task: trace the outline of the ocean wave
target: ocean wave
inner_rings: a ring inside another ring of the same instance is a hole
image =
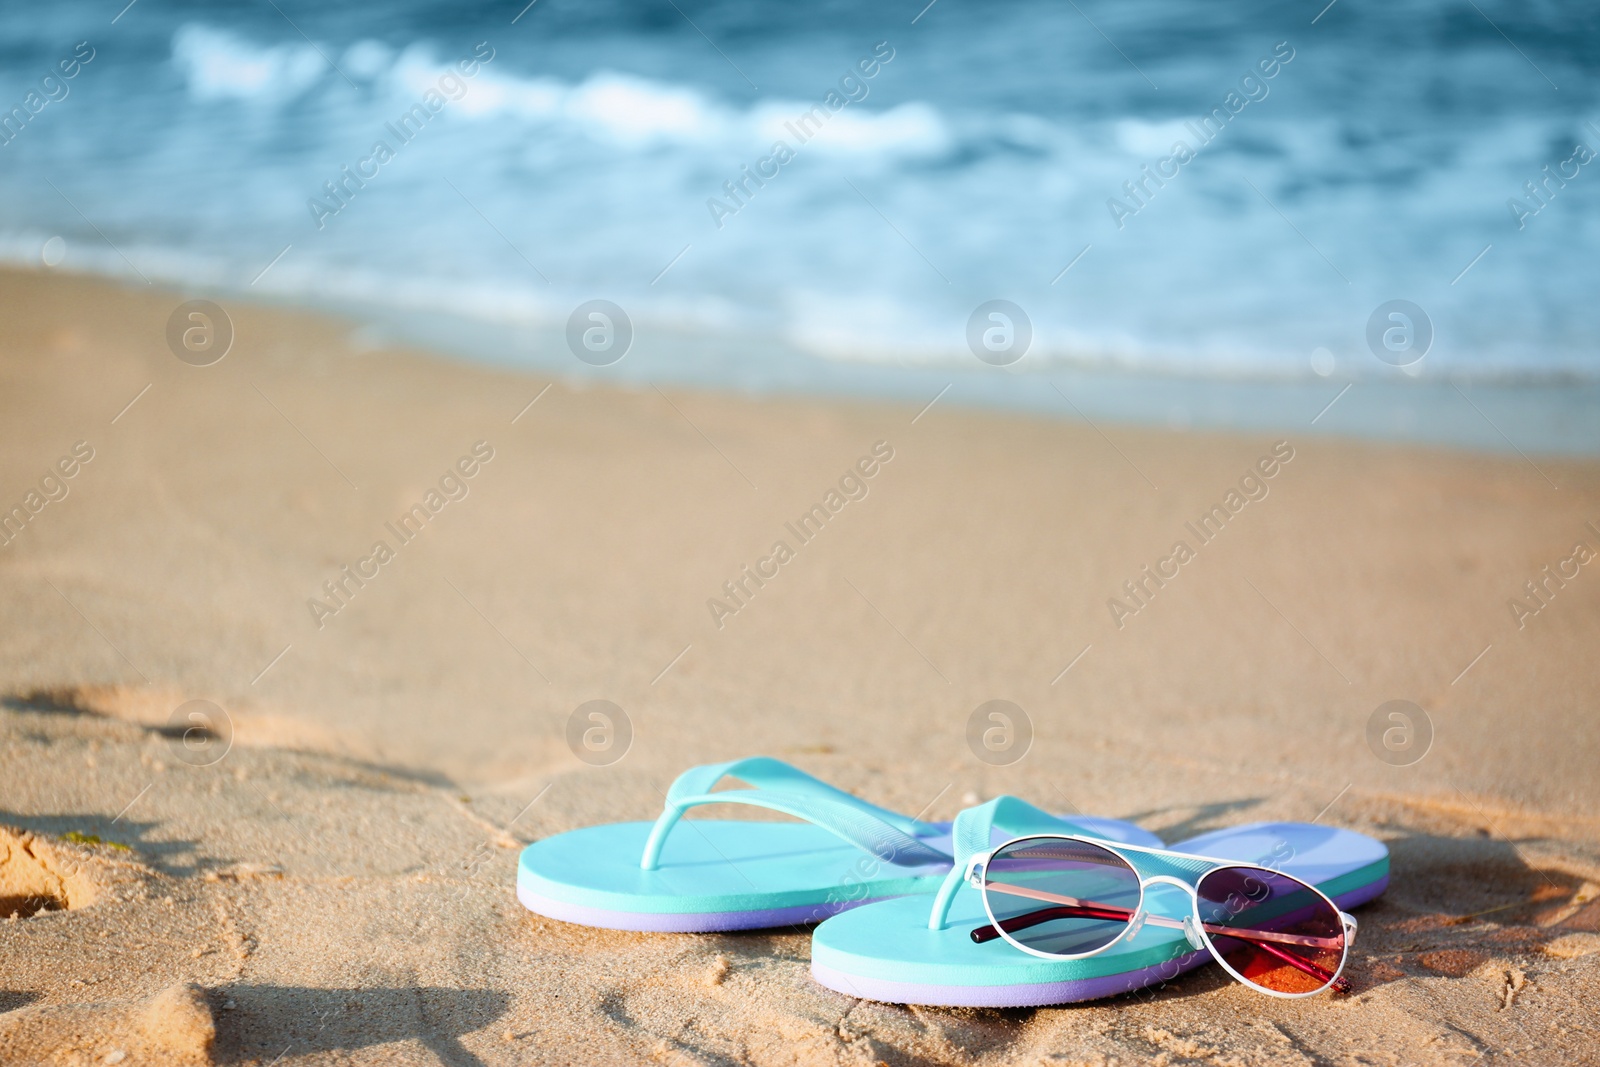
[[[488,16],[377,20],[359,3],[302,20],[309,42],[276,21],[152,9],[127,48],[110,49],[11,145],[0,189],[0,260],[40,265],[45,240],[64,238],[66,268],[351,311],[361,321],[424,314],[548,340],[578,303],[601,296],[625,306],[644,335],[733,336],[752,353],[781,348],[815,365],[955,370],[973,365],[965,319],[982,300],[1013,299],[1032,316],[1034,344],[1016,370],[1087,365],[1148,373],[1303,377],[1331,364],[1339,376],[1391,374],[1366,351],[1365,321],[1380,302],[1402,297],[1426,307],[1438,331],[1422,376],[1594,374],[1591,243],[1600,209],[1600,171],[1586,169],[1517,221],[1505,204],[1590,132],[1577,102],[1482,94],[1444,61],[1370,62],[1361,38],[1328,29],[1174,176],[1173,144],[1197,142],[1192,120],[1239,84],[1240,71],[1273,46],[1252,15],[1222,13],[1217,60],[1153,31],[1137,60],[1161,91],[1040,5],[1007,7],[980,24],[926,19],[876,75],[846,86],[847,104],[826,98],[876,38],[864,19],[844,18],[798,43],[753,29],[726,50],[763,85],[755,91],[686,29],[538,25],[540,48],[515,48]],[[377,174],[346,178],[483,35],[502,47]],[[1429,46],[1477,57],[1504,42],[1485,38]],[[942,61],[971,48],[1008,63]],[[1533,57],[1558,82],[1573,72],[1541,53]],[[1141,0],[1144,16],[1181,9]],[[738,372],[759,377],[758,356]]]
[[[739,149],[764,147],[777,140],[795,140],[792,124],[819,104],[816,100],[764,98],[743,106],[729,105],[694,87],[603,69],[575,83],[552,77],[525,77],[487,68],[475,78],[457,109],[465,118],[481,122],[519,120],[534,126],[563,125],[577,133],[630,149],[649,150],[665,146],[694,148],[717,144]],[[338,49],[321,44],[257,44],[233,32],[201,23],[184,23],[173,32],[170,60],[196,102],[239,101],[265,106],[284,106],[347,73],[377,89],[375,101],[411,100],[433,87],[451,68],[429,43],[418,42],[398,52],[379,41],[364,39],[344,48],[336,74],[326,56]],[[937,110],[925,102],[906,102],[881,111],[858,103],[834,115],[815,139],[815,151],[840,156],[933,156],[951,149],[950,128]]]

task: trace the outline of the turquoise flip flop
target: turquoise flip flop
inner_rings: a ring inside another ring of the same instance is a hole
[[[774,758],[756,757],[689,769],[674,782],[657,821],[599,825],[556,835],[529,845],[519,857],[517,898],[532,912],[569,922],[613,929],[660,932],[710,932],[812,923],[865,903],[908,894],[933,894],[952,866],[951,823],[919,821],[870,804]],[[1159,838],[1122,820],[1076,817],[1051,823],[1078,833],[1131,844],[1160,846]],[[690,807],[725,803],[751,805],[798,817],[802,823],[680,819]],[[737,778],[755,788],[711,792],[724,777]]]
[[[1196,950],[1181,931],[1146,923],[1135,936],[1095,956],[1071,960],[1045,959],[1025,953],[1000,940],[975,944],[970,931],[990,924],[979,893],[968,886],[963,873],[970,857],[1020,835],[1074,833],[1065,822],[1013,797],[1003,797],[961,813],[953,827],[955,863],[937,894],[878,901],[825,920],[812,934],[812,975],[822,985],[853,997],[897,1003],[951,1006],[1014,1007],[1058,1004],[1116,995],[1162,981],[1213,959],[1206,950]],[[1389,856],[1381,841],[1350,831],[1310,824],[1263,822],[1212,832],[1159,848],[1270,867],[1314,885],[1344,910],[1376,898],[1388,885]],[[1156,893],[1171,887],[1155,886],[1150,899],[1159,907]]]

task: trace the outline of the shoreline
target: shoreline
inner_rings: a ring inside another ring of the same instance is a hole
[[[1085,425],[1108,424],[1131,430],[1232,433],[1310,433],[1328,440],[1558,459],[1600,458],[1600,378],[1558,369],[1530,373],[1462,368],[1412,377],[1355,349],[1340,356],[1326,377],[1309,370],[1294,374],[1245,365],[1200,374],[1157,362],[1144,366],[1115,356],[1056,357],[1047,365],[1034,356],[1009,369],[985,367],[961,352],[939,359],[884,354],[828,357],[775,334],[694,332],[664,321],[639,334],[626,358],[608,367],[585,366],[569,353],[560,316],[500,321],[458,315],[441,306],[421,313],[353,298],[321,299],[312,294],[248,294],[236,289],[163,283],[160,288],[277,314],[309,314],[347,331],[353,347],[375,351],[424,351],[476,368],[548,377],[575,388],[649,388],[652,383],[749,400],[922,405],[937,396],[938,403],[997,418],[1031,417]],[[145,288],[118,274],[76,274],[0,262],[0,275],[75,278],[138,292]]]

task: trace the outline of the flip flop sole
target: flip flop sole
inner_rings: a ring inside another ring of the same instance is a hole
[[[899,896],[934,893],[949,864],[897,868],[845,842],[826,830],[806,823],[698,820],[685,820],[667,841],[657,870],[642,870],[638,861],[653,824],[644,822],[607,824],[556,835],[525,847],[518,864],[517,898],[531,911],[551,918],[597,927],[648,932],[712,932],[816,923],[850,908]],[[1121,820],[1085,818],[1076,821],[1103,837],[1139,844],[1158,843],[1154,835]],[[927,839],[935,848],[948,849],[948,837]]]
[[[989,923],[977,893],[964,889],[957,895],[944,930],[928,930],[929,897],[886,900],[827,920],[813,933],[812,974],[820,984],[850,996],[896,1003],[980,1007],[1018,1007],[1068,1003],[1120,994],[1169,979],[1212,960],[1208,952],[1192,950],[1180,932],[1147,925],[1132,939],[1096,956],[1075,960],[1050,960],[1027,955],[999,942],[976,946],[967,932]],[[1389,867],[1386,847],[1372,838],[1345,830],[1282,823],[1253,825],[1209,834],[1170,846],[1176,850],[1271,866],[1313,882],[1343,908],[1355,907],[1380,895],[1388,885]]]
[[[641,932],[678,933],[703,933],[773,928],[817,923],[848,908],[882,900],[886,897],[746,911],[683,913],[661,913],[617,911],[578,905],[539,896],[519,884],[517,898],[531,911],[544,916],[575,924],[601,928]]]
[[[891,1003],[961,1007],[1013,1008],[1058,1005],[1118,996],[1170,979],[1212,961],[1209,953],[1203,950],[1179,955],[1161,963],[1133,970],[1080,979],[1003,985],[947,985],[899,981],[853,974],[835,969],[813,958],[812,975],[821,985],[857,998]],[[1331,897],[1345,911],[1376,898],[1388,885],[1387,873],[1377,881],[1348,893]],[[975,923],[987,922],[986,917],[978,916]]]

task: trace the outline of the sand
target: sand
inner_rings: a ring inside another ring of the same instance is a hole
[[[1600,1061],[1600,730],[1597,725],[1600,568],[1551,583],[1578,542],[1599,548],[1600,463],[1388,447],[1303,434],[1224,436],[1009,418],[955,409],[584,386],[357,343],[348,324],[288,311],[229,305],[238,337],[225,360],[199,368],[173,358],[163,332],[180,295],[72,277],[0,273],[0,510],[60,489],[0,551],[0,913],[0,1063],[1435,1063]],[[939,818],[1006,791],[1046,806],[1131,818],[1170,839],[1247,820],[1312,818],[1378,835],[1394,852],[1392,889],[1361,912],[1351,998],[1270,1001],[1206,968],[1140,997],[1041,1010],[934,1010],[855,1001],[812,983],[804,929],[722,936],[642,935],[585,929],[529,915],[511,893],[519,845],[594,821],[654,818],[668,782],[686,766],[755,753],[778,756],[879,803]],[[1023,707],[1035,735],[1025,755],[1005,767],[981,762],[967,746],[968,715],[994,698]],[[586,765],[566,743],[568,715],[593,698],[625,709],[633,741],[614,763]],[[1424,708],[1434,735],[1422,759],[1368,747],[1368,720],[1391,699]],[[785,531],[876,447],[890,457],[807,544]],[[795,555],[736,603],[724,590],[783,538]],[[1202,541],[1185,524],[1256,485],[1220,534]],[[433,489],[443,504],[409,542],[388,529]],[[214,734],[182,737],[192,700],[213,705]],[[1177,573],[1136,601],[1123,589],[1149,566]],[[375,575],[330,597],[346,565]]]

